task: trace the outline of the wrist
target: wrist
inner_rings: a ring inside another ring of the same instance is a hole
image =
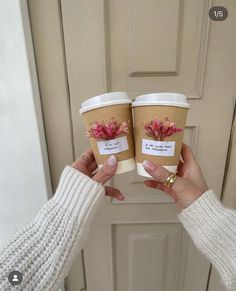
[[[97,197],[102,196],[103,198],[105,192],[104,188],[102,184],[92,179],[80,171],[71,166],[66,166],[61,175],[60,181],[56,191],[52,199],[51,200],[55,202],[60,206],[68,211],[70,211],[72,215],[76,216],[80,214],[81,206],[91,200],[97,199]]]
[[[200,197],[201,197],[203,193],[205,193],[208,189],[200,187],[200,188],[195,186],[194,184],[188,181],[186,181],[185,186],[184,184],[182,189],[183,189],[178,196],[179,196],[178,203],[178,208],[180,211],[187,208],[192,204]]]

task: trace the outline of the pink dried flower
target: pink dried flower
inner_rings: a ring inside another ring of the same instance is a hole
[[[167,118],[166,118],[162,121],[157,120],[159,119],[154,119],[154,120],[147,123],[144,126],[145,131],[146,135],[160,141],[164,140],[165,138],[170,136],[183,130],[182,128],[178,128],[175,123],[171,121]]]
[[[108,140],[113,139],[124,133],[126,134],[130,132],[129,131],[128,125],[130,121],[125,121],[121,123],[119,123],[113,118],[108,122],[100,122],[96,121],[92,123],[91,127],[86,133],[87,137],[90,137],[98,139],[103,139]]]

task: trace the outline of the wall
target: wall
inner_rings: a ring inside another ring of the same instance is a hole
[[[50,180],[43,126],[40,103],[32,45],[26,1],[12,0],[10,1],[0,0],[0,101],[0,245],[4,243],[12,233],[31,220],[46,201],[51,194]]]

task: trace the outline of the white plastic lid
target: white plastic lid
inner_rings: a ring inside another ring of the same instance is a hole
[[[132,102],[131,98],[129,98],[126,92],[111,92],[109,93],[108,93],[96,96],[89,99],[83,102],[82,103],[81,105],[80,114],[84,113],[84,112],[92,110],[98,108],[112,105],[121,104],[132,103]]]
[[[154,105],[158,105],[175,106],[180,107],[189,108],[190,106],[185,95],[184,94],[174,93],[153,93],[149,94],[146,94],[136,97],[134,102],[132,103],[132,107],[139,106]]]

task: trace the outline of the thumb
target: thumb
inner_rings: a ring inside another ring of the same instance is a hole
[[[154,178],[158,181],[162,183],[164,183],[168,177],[171,173],[163,167],[150,161],[146,160],[143,163],[143,165],[146,171]],[[172,187],[173,191],[174,189],[174,184]],[[177,178],[176,181],[178,178],[177,176]]]
[[[93,177],[92,179],[103,184],[104,184],[115,174],[117,167],[118,163],[117,158],[113,155],[112,154],[104,164]]]

